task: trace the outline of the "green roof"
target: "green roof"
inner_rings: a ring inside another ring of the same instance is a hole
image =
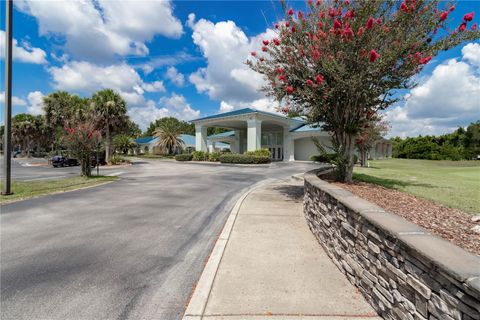
[[[257,113],[272,116],[283,118],[287,119],[287,117],[277,114],[264,111],[262,111],[250,108],[246,108],[242,109],[236,110],[229,112],[223,113],[205,117],[193,120],[191,122],[205,120],[214,119],[233,116],[243,115],[253,113]],[[303,122],[302,120],[294,119],[290,119],[297,122]]]

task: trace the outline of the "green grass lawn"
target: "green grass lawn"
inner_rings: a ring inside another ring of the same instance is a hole
[[[432,200],[450,207],[459,209],[472,214],[480,214],[480,161],[443,161],[400,159],[382,160],[370,161],[370,168],[355,167],[354,172],[354,179],[381,185],[385,187],[395,189],[409,193],[416,196]]]
[[[12,186],[13,194],[8,196],[0,195],[0,202],[3,203],[30,198],[36,196],[51,194],[83,188],[97,185],[116,180],[118,177],[108,176],[93,176],[88,178],[79,176],[70,178],[49,180],[27,181],[13,181]]]

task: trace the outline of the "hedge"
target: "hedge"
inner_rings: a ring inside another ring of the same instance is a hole
[[[208,154],[208,161],[217,162],[218,162],[220,157],[223,154],[220,152],[212,152]]]
[[[271,153],[268,149],[264,148],[253,151],[248,151],[243,154],[247,155],[254,156],[271,157]]]
[[[208,161],[208,153],[203,151],[194,151],[192,154],[192,160],[197,161]]]
[[[179,154],[175,156],[175,160],[178,161],[191,161],[193,157],[191,154]]]
[[[272,159],[268,156],[259,156],[243,154],[237,154],[231,153],[233,154],[224,154],[219,157],[219,161],[222,163],[243,164],[263,164],[270,163]]]
[[[313,161],[318,162],[335,164],[337,161],[338,156],[337,153],[329,153],[331,154],[315,155],[310,156],[310,160]],[[358,159],[358,155],[354,154],[353,159],[354,163],[357,163]]]

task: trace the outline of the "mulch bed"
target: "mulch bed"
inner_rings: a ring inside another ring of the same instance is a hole
[[[480,221],[476,222],[472,220],[473,215],[468,214],[459,210],[451,208],[395,190],[389,189],[384,187],[363,182],[356,181],[352,184],[348,184],[333,182],[337,185],[383,208],[387,211],[397,214],[414,223],[443,238],[452,242],[468,251],[480,256],[480,234],[473,231],[472,228],[480,224]]]

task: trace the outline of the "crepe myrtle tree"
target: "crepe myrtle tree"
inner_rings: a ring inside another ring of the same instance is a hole
[[[474,12],[466,13],[462,21],[456,21],[454,31],[447,28],[451,19],[449,15],[455,8],[454,3],[445,3],[438,0],[406,0],[402,2],[394,0],[370,0],[314,1],[308,0],[306,12],[296,12],[281,1],[286,16],[274,25],[276,34],[273,39],[262,39],[261,52],[252,52],[246,64],[266,78],[267,84],[263,88],[267,95],[279,101],[283,112],[303,115],[313,123],[323,123],[323,129],[331,132],[333,145],[338,155],[337,180],[347,182],[352,181],[353,159],[356,137],[377,113],[397,101],[394,95],[394,89],[412,89],[415,84],[412,79],[440,50],[446,50],[466,41],[480,38],[480,33],[473,22]]]
[[[368,154],[368,151],[375,146],[375,143],[388,133],[390,127],[387,121],[386,121],[381,117],[376,117],[371,119],[370,123],[367,124],[356,137],[355,143],[360,155],[360,163],[362,167],[366,166]]]
[[[81,176],[91,176],[91,158],[95,151],[96,152],[100,145],[102,138],[101,132],[95,128],[94,124],[90,122],[83,122],[70,127],[65,127],[65,132],[62,138],[63,143],[77,159],[79,159],[81,166]]]

